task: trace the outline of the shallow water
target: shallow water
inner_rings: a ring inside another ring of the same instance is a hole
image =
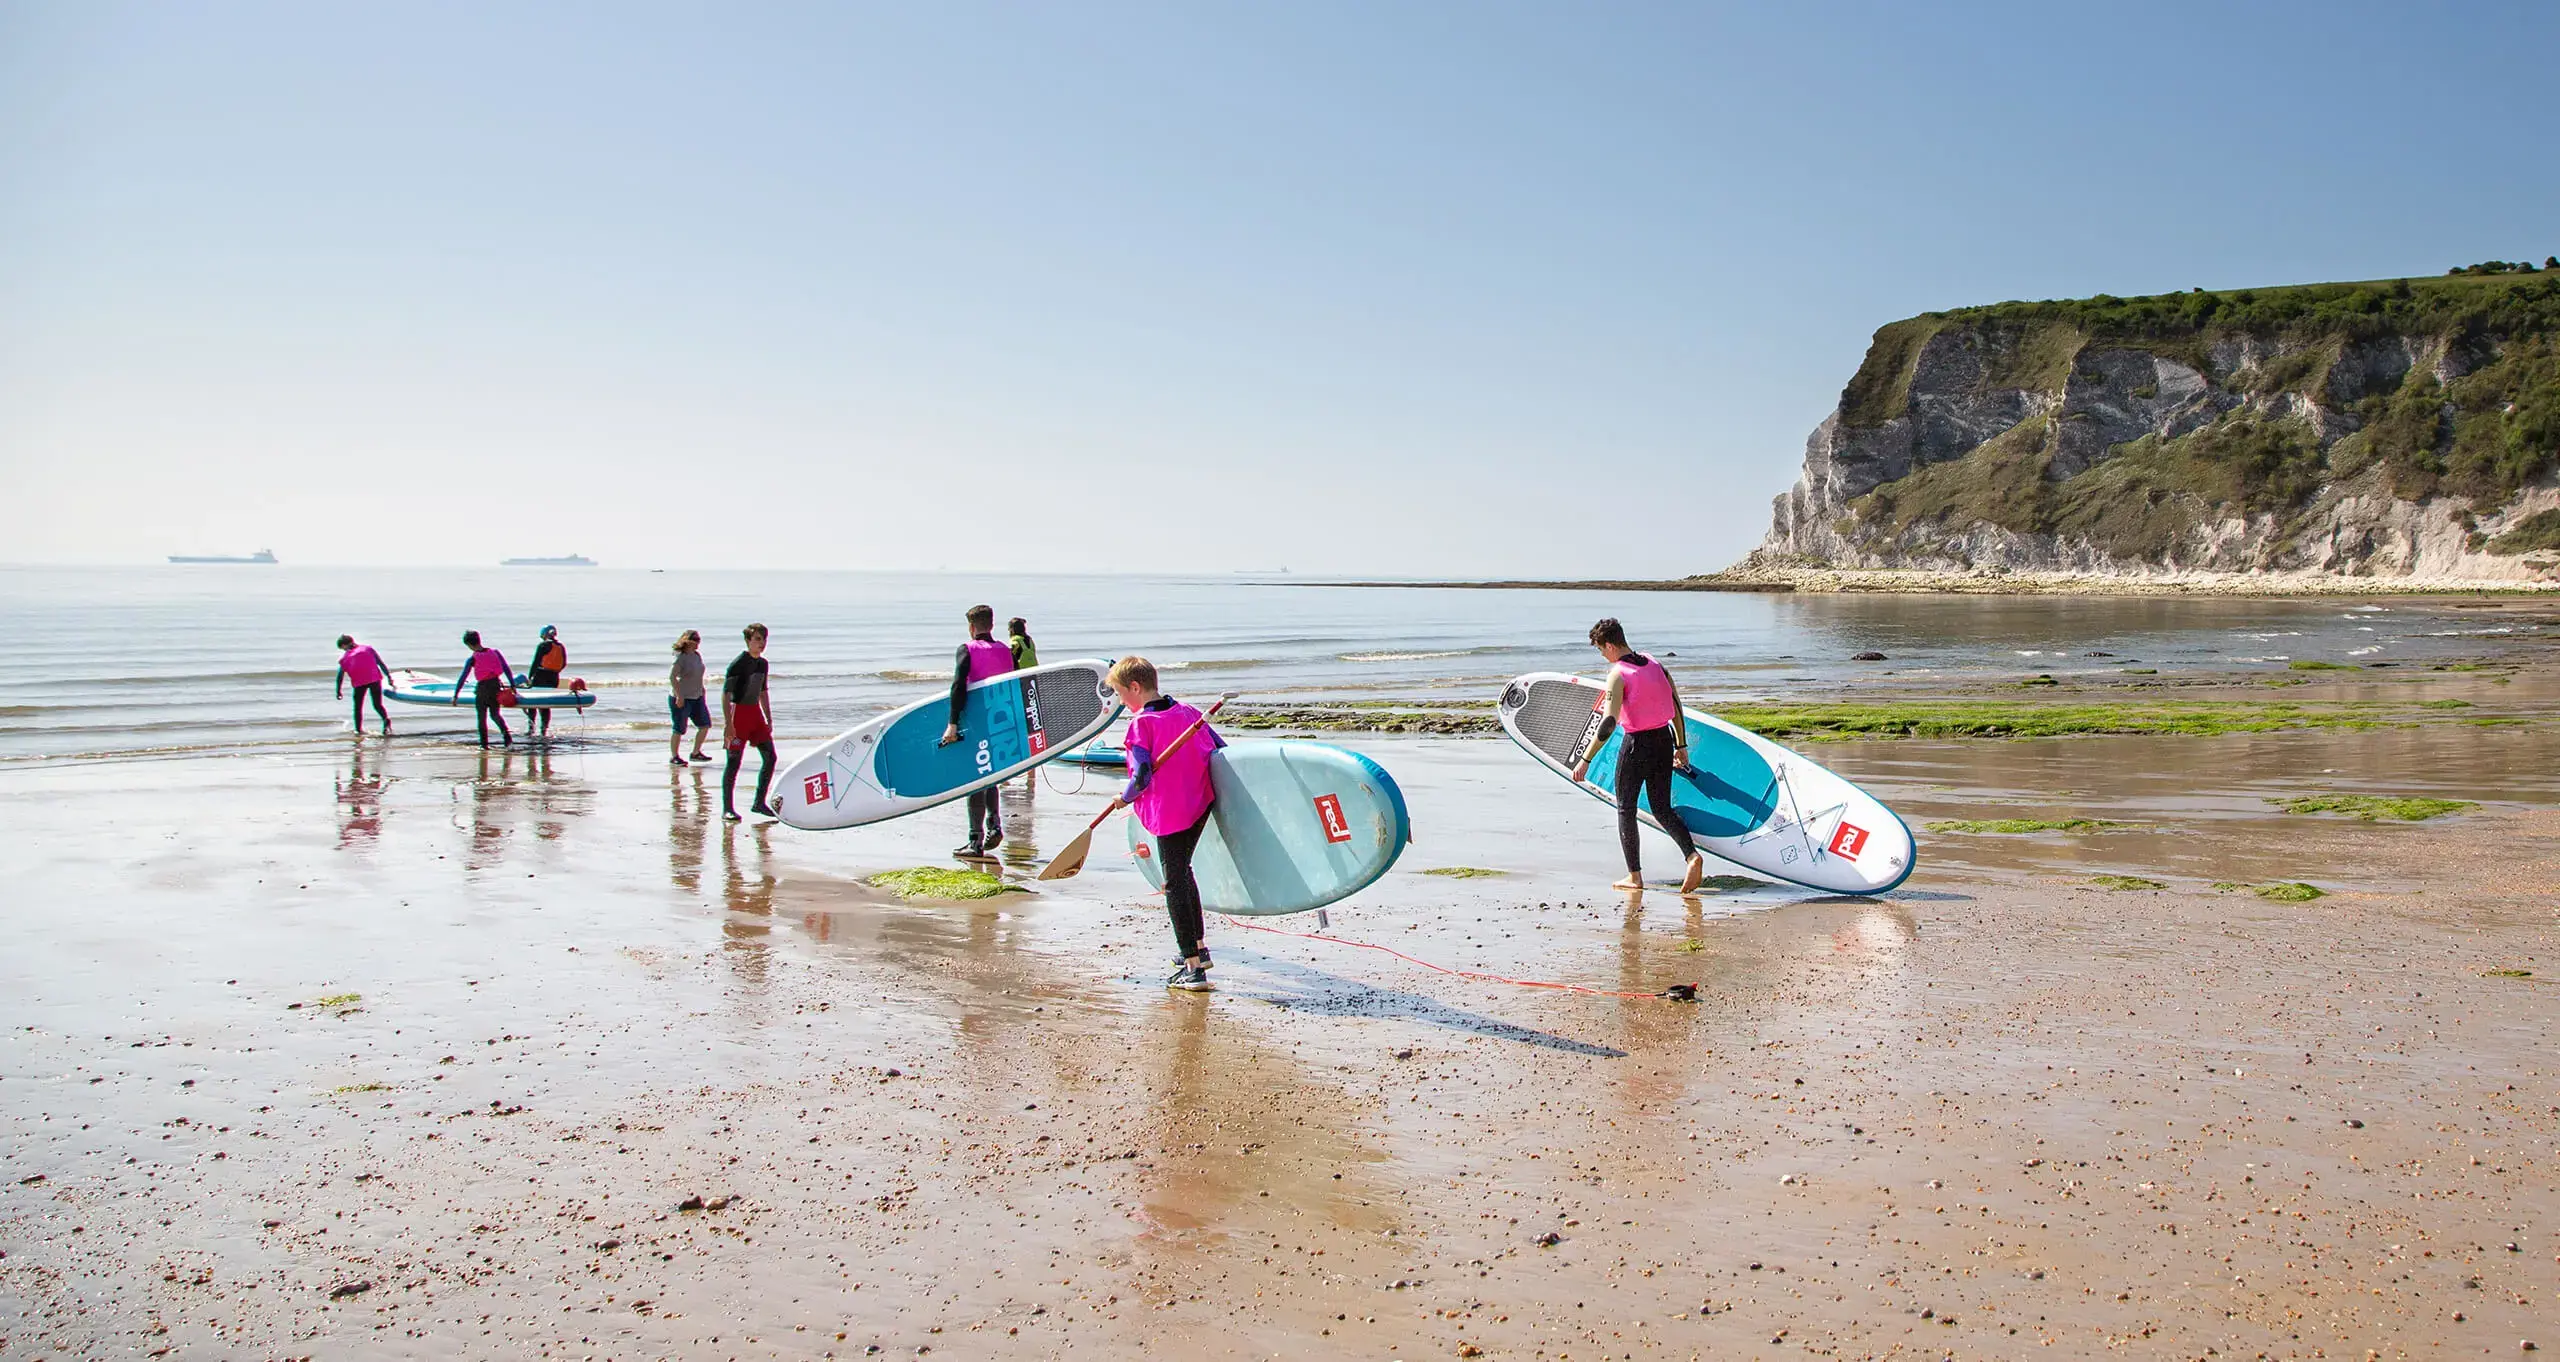
[[[1623,617],[1638,645],[1670,657],[1695,697],[1707,702],[1897,677],[1954,679],[2123,669],[2283,671],[2290,659],[2409,663],[2546,651],[2560,613],[2541,603],[2228,599],[1919,597],[1345,588],[1239,579],[543,570],[385,570],[285,568],[0,569],[0,631],[17,643],[0,662],[0,762],[69,755],[241,751],[328,738],[346,728],[346,708],[330,698],[335,636],[348,632],[375,644],[395,667],[460,670],[459,632],[474,627],[521,668],[541,624],[559,625],[577,675],[602,696],[592,711],[558,721],[591,738],[643,740],[662,732],[668,645],[681,628],[700,628],[715,672],[736,649],[736,629],[752,619],[771,625],[776,716],[786,739],[816,739],[935,689],[961,634],[960,611],[978,601],[1030,619],[1046,659],[1143,652],[1171,670],[1171,689],[1285,696],[1344,694],[1486,698],[1521,671],[1590,669],[1584,631],[1601,614]],[[443,729],[468,716],[394,708],[394,718]],[[1889,654],[1883,664],[1850,661],[1868,650]]]

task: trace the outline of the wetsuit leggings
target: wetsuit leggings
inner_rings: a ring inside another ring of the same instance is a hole
[[[969,821],[968,842],[983,849],[991,849],[1001,844],[1003,837],[1000,822],[1001,807],[998,787],[990,786],[967,796],[967,809]]]
[[[361,734],[364,730],[363,713],[368,697],[374,711],[381,719],[386,732],[389,727],[389,720],[382,701],[382,686],[380,682],[357,685],[352,688],[352,714],[355,731]]]
[[[1191,861],[1210,815],[1204,812],[1199,822],[1187,829],[1160,835],[1155,839],[1163,876],[1167,906],[1181,959],[1186,961],[1206,958],[1204,913]]]
[[[497,724],[503,744],[512,746],[512,739],[499,700],[502,684],[498,679],[481,679],[475,687],[475,714],[480,746],[484,748],[488,746],[488,726],[493,721]]]
[[[1624,733],[1616,769],[1615,788],[1622,851],[1630,875],[1641,875],[1641,865],[1637,800],[1640,789],[1662,829],[1674,840],[1685,862],[1696,851],[1690,832],[1670,799],[1674,752],[1672,729],[1667,725],[1658,729]]]
[[[776,749],[770,737],[760,736],[745,741],[728,744],[722,781],[723,813],[734,813],[734,791],[747,746],[751,744],[759,754],[760,762],[751,809],[764,810],[776,759]]]

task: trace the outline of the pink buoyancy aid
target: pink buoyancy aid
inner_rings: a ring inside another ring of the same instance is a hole
[[[384,677],[384,669],[378,654],[370,645],[359,644],[341,654],[341,666],[351,684],[362,686],[379,683]]]
[[[509,680],[510,670],[503,655],[495,649],[484,648],[471,655],[470,668],[476,680]]]
[[[968,681],[974,683],[1015,670],[1010,646],[990,638],[971,638],[965,646],[968,659]]]
[[[1191,828],[1200,821],[1215,797],[1209,762],[1219,740],[1206,724],[1178,747],[1172,745],[1203,716],[1195,707],[1177,701],[1163,710],[1141,710],[1130,717],[1124,741],[1132,774],[1136,774],[1136,750],[1145,750],[1152,762],[1152,775],[1133,803],[1136,816],[1149,834],[1159,836]]]
[[[1666,670],[1657,662],[1646,656],[1640,665],[1633,665],[1627,657],[1613,663],[1613,669],[1623,681],[1623,695],[1620,716],[1621,726],[1630,732],[1643,732],[1668,727],[1675,718],[1674,689]]]

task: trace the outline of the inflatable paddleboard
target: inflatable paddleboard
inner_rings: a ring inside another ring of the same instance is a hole
[[[810,830],[846,829],[915,812],[1002,782],[1090,740],[1117,718],[1122,708],[1103,683],[1109,662],[1080,658],[989,678],[969,686],[961,723],[962,739],[946,747],[938,744],[948,720],[949,690],[939,691],[846,732],[791,762],[778,777],[770,803],[785,824]]]
[[[451,706],[468,709],[474,705],[476,686],[462,688],[456,705],[456,688],[453,679],[412,670],[390,672],[382,692],[385,699],[414,705]],[[583,689],[515,687],[514,707],[529,709],[582,709],[597,703],[595,693]]]
[[[1125,769],[1126,763],[1125,749],[1098,743],[1094,743],[1078,750],[1069,752],[1057,759],[1061,762],[1092,767],[1103,767]]]
[[[1805,757],[1695,709],[1685,709],[1691,771],[1672,776],[1672,801],[1701,850],[1755,872],[1814,889],[1853,894],[1879,894],[1902,884],[1917,860],[1910,829],[1887,806],[1857,786]],[[1587,745],[1605,701],[1606,684],[1561,673],[1532,673],[1510,681],[1499,701],[1500,720],[1507,735],[1545,766],[1568,779],[1571,759]],[[1602,746],[1578,786],[1615,807],[1614,781],[1624,732],[1617,728]],[[1660,830],[1648,808],[1638,816]]]
[[[1213,754],[1210,765],[1216,801],[1192,863],[1205,910],[1236,915],[1278,915],[1319,909],[1359,891],[1386,873],[1410,839],[1409,819],[1399,787],[1385,770],[1365,756],[1325,744],[1302,741],[1260,741],[1231,744]],[[1126,818],[1131,853],[1151,885],[1162,889],[1162,873],[1153,839],[1133,816]]]

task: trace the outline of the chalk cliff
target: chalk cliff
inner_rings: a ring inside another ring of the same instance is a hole
[[[2156,575],[2355,576],[2470,583],[2560,580],[2560,270],[2516,266],[2440,278],[1987,306],[1925,315],[1882,327],[1835,410],[1809,437],[1800,480],[1777,499],[1769,536],[1736,572],[1822,568]]]

